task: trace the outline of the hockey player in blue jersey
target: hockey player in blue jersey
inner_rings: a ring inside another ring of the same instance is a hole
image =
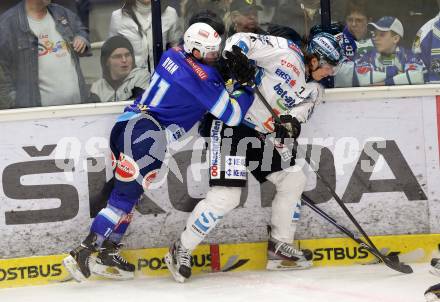
[[[436,17],[427,22],[418,32],[415,39],[413,46],[413,52],[420,57],[423,61],[428,70],[428,71],[425,75],[425,81],[431,83],[440,83],[440,12]]]
[[[296,249],[293,242],[301,210],[301,196],[306,186],[306,177],[300,166],[296,164],[295,142],[301,131],[301,123],[307,122],[316,107],[322,101],[323,87],[317,82],[337,72],[342,58],[342,51],[335,37],[325,32],[316,33],[304,47],[304,52],[289,39],[293,34],[291,29],[280,26],[271,28],[271,35],[260,35],[252,33],[238,33],[226,40],[225,49],[234,51],[238,46],[257,67],[255,100],[246,115],[242,124],[236,127],[229,127],[216,118],[206,121],[203,133],[210,137],[209,151],[209,181],[210,187],[204,199],[199,202],[188,217],[185,229],[171,246],[165,257],[165,262],[176,282],[185,282],[192,275],[191,258],[194,250],[226,216],[240,204],[241,188],[246,185],[249,171],[260,184],[269,181],[275,185],[276,193],[272,201],[272,210],[270,222],[271,229],[268,243],[266,268],[270,270],[305,269],[312,265],[312,252]]]
[[[164,53],[152,77],[149,89],[119,117],[111,132],[110,145],[114,162],[114,186],[108,201],[107,207],[101,210],[92,223],[89,235],[80,245],[71,251],[69,256],[64,259],[63,263],[76,281],[83,281],[93,273],[107,277],[118,279],[128,279],[134,276],[135,267],[119,255],[120,242],[131,220],[133,208],[144,192],[157,176],[166,153],[167,143],[177,140],[187,132],[208,112],[212,114],[230,126],[239,125],[253,101],[253,88],[244,84],[239,86],[230,94],[226,91],[222,76],[213,65],[217,62],[220,53],[221,37],[211,26],[205,23],[195,23],[189,27],[185,33],[183,46],[170,49]],[[98,252],[97,257],[91,257],[93,252]]]

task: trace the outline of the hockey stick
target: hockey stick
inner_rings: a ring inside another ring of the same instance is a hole
[[[325,185],[326,189],[330,192],[332,196],[336,201],[348,217],[365,239],[367,243],[357,238],[347,229],[343,227],[336,223],[335,219],[331,219],[337,224],[333,224],[337,227],[351,238],[366,248],[372,254],[382,261],[389,267],[394,270],[398,271],[402,273],[408,274],[413,272],[412,268],[408,265],[398,261],[398,259],[392,259],[382,254],[377,248],[363,229],[348,209],[342,200],[323,177],[320,174],[315,166],[315,164],[307,154],[302,148],[299,148],[299,145],[293,146],[298,155],[300,151],[304,158],[309,164],[319,180]],[[256,92],[262,102],[269,111],[273,117],[275,121],[279,121],[279,117],[275,113],[265,98],[256,87]],[[330,216],[326,215],[328,218],[332,218]],[[324,213],[320,211],[321,213],[317,212],[319,214]]]
[[[348,217],[365,239],[367,243],[366,243],[359,239],[356,240],[354,236],[353,237],[341,229],[345,233],[350,237],[366,248],[374,255],[385,263],[389,268],[393,269],[402,273],[409,274],[413,272],[412,268],[408,265],[398,261],[398,259],[392,259],[382,254],[377,248],[363,229],[348,209],[345,204],[342,200],[331,187],[327,182],[313,166],[312,169],[317,177],[324,185]],[[309,161],[309,164],[311,164],[311,160],[306,155],[305,159]],[[335,223],[334,226],[338,227]],[[349,230],[343,228],[347,231]]]
[[[316,213],[322,217],[337,228],[338,229],[349,237],[351,238],[359,244],[362,245],[366,244],[362,241],[362,240],[358,238],[349,230],[345,227],[339,224],[335,219],[330,216],[316,205],[316,203],[309,198],[304,194],[302,194],[301,199],[302,201]]]
[[[322,217],[350,238],[361,246],[365,248],[367,251],[386,264],[386,261],[384,261],[384,255],[380,253],[376,253],[376,251],[345,227],[339,224],[335,219],[330,216],[320,208],[309,198],[303,194],[301,200],[310,208],[316,213]],[[393,263],[391,268],[395,270],[394,266],[399,262],[398,256],[393,255],[391,256],[385,256],[387,258]],[[411,273],[412,271],[411,267],[404,264],[404,271],[398,271],[405,273]],[[409,267],[409,269],[406,267],[407,266]]]

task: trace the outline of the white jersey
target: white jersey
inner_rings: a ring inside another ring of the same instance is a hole
[[[277,115],[283,115],[290,114],[295,117],[301,122],[306,122],[313,110],[314,105],[316,104],[322,93],[322,89],[320,85],[316,83],[306,83],[305,68],[303,60],[303,54],[296,44],[283,38],[279,37],[249,33],[238,33],[227,39],[224,51],[231,51],[233,45],[239,46],[249,59],[255,62],[258,69],[255,82],[259,90],[273,109]],[[262,133],[268,133],[274,131],[272,115],[260,99],[256,93],[254,101],[247,113],[243,122],[247,125]]]

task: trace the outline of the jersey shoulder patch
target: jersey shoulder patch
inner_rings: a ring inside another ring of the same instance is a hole
[[[160,63],[160,68],[164,69],[170,73],[170,75],[175,76],[174,72],[180,69],[186,70],[179,75],[186,79],[191,76],[196,75],[200,80],[204,81],[208,79],[209,75],[209,71],[206,70],[206,65],[202,64],[192,57],[185,53],[183,49],[179,47],[174,47],[165,52]]]

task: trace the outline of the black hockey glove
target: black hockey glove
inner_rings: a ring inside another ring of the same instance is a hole
[[[232,78],[233,77],[227,63],[225,62],[227,61],[225,58],[221,57],[215,64],[214,66],[219,72],[222,77],[223,81],[226,82]]]
[[[295,118],[290,115],[281,115],[280,118],[280,122],[275,121],[274,125],[276,137],[277,138],[284,144],[284,140],[287,139],[292,139],[292,138],[296,140],[299,136],[301,132],[301,125],[299,121]]]
[[[226,63],[230,71],[233,76],[240,84],[245,85],[253,86],[256,70],[256,66],[252,65],[246,55],[242,51],[240,47],[233,45],[232,48],[232,52],[229,51],[225,51]]]

